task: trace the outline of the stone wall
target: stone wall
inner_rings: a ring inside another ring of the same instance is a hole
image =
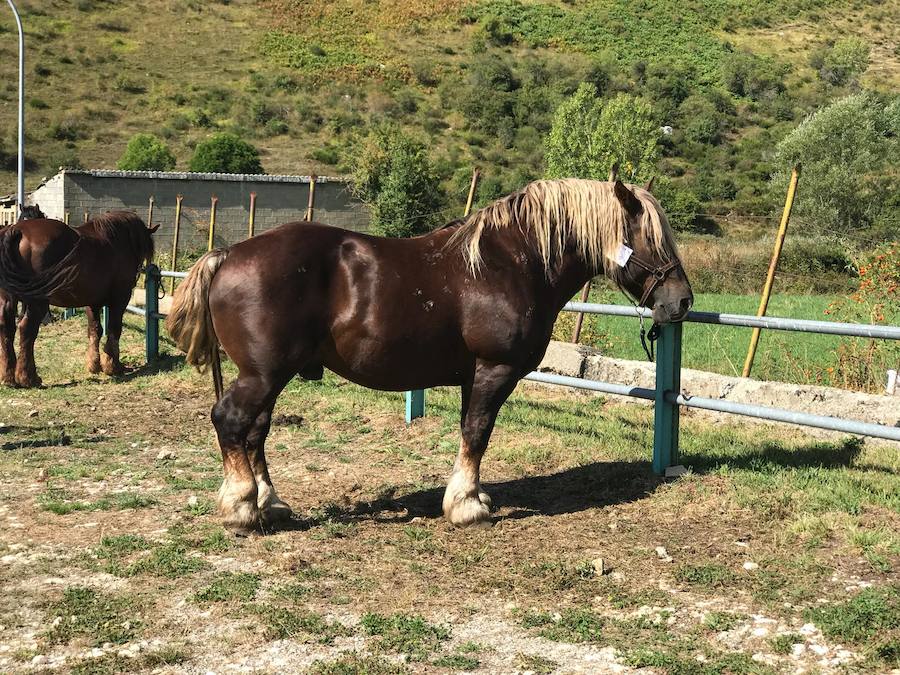
[[[71,225],[76,226],[83,221],[85,212],[94,215],[113,209],[133,210],[146,220],[150,195],[154,197],[153,222],[162,224],[155,237],[159,251],[170,251],[174,227],[176,195],[184,195],[178,250],[186,252],[206,247],[207,243],[211,196],[218,196],[215,245],[226,246],[246,238],[248,231],[250,193],[256,192],[255,233],[260,233],[280,224],[304,218],[308,201],[310,178],[305,176],[249,176],[230,174],[200,174],[165,172],[83,171],[65,170],[48,180],[30,196],[29,203],[37,203],[48,216],[63,219],[68,211]],[[369,222],[369,214],[365,206],[352,196],[345,181],[332,178],[318,178],[316,183],[314,220],[336,226],[366,232]]]

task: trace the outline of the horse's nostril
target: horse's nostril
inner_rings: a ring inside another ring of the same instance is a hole
[[[692,297],[686,297],[681,299],[680,304],[680,310],[684,315],[689,311],[692,305]]]

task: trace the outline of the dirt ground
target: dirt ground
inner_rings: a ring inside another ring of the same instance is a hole
[[[285,529],[237,540],[220,528],[213,506],[221,470],[207,413],[213,400],[208,380],[167,355],[156,370],[141,369],[141,335],[131,323],[123,347],[135,371],[116,381],[83,373],[81,319],[44,326],[37,358],[46,386],[39,390],[0,389],[0,581],[0,672],[315,673],[585,673],[630,672],[712,673],[883,672],[900,667],[900,459],[895,449],[853,441],[823,442],[793,430],[684,416],[683,452],[689,475],[667,483],[650,472],[651,410],[535,386],[521,385],[500,416],[482,476],[497,508],[492,528],[455,530],[439,515],[443,485],[457,448],[458,392],[428,391],[428,416],[408,427],[403,423],[402,395],[366,391],[330,375],[321,383],[293,381],[279,400],[267,449],[274,482],[297,515]]]

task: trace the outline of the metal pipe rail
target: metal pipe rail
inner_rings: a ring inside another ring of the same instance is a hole
[[[533,372],[525,376],[527,380],[655,401],[653,468],[656,473],[663,474],[667,468],[679,463],[679,408],[683,406],[752,417],[892,440],[900,442],[900,428],[763,406],[691,396],[680,392],[682,322],[661,327],[657,351],[655,389],[588,380],[547,373]],[[689,322],[871,338],[900,339],[900,327],[858,324],[701,312],[690,312],[684,322]],[[129,306],[129,311],[144,316],[147,360],[150,364],[158,358],[159,320],[166,317],[159,312],[159,294],[163,278],[184,279],[188,273],[160,270],[156,265],[148,265],[145,271],[146,307],[142,308]],[[652,318],[650,310],[621,305],[570,302],[565,305],[564,311],[616,316]],[[407,392],[407,422],[424,414],[424,391]]]
[[[690,311],[684,322],[700,323],[731,326],[761,328],[797,332],[804,332],[870,338],[900,340],[900,327],[869,324],[859,324],[773,317],[760,317],[745,315]],[[650,309],[620,305],[571,302],[564,306],[563,311],[630,317],[640,317],[652,320],[652,313]]]

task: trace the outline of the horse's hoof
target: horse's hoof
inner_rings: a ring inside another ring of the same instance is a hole
[[[268,508],[260,511],[260,518],[263,523],[268,524],[276,524],[288,521],[293,517],[293,511],[285,502],[271,504]]]
[[[87,371],[93,375],[97,375],[103,372],[103,370],[100,365],[99,361],[96,363],[87,363]]]
[[[488,527],[492,526],[489,504],[484,503],[479,493],[478,497],[473,496],[465,497],[444,505],[444,514],[448,521],[456,527]]]
[[[32,378],[27,376],[25,377],[16,377],[16,386],[23,388],[38,388],[42,386],[42,382],[41,378],[36,376]]]

